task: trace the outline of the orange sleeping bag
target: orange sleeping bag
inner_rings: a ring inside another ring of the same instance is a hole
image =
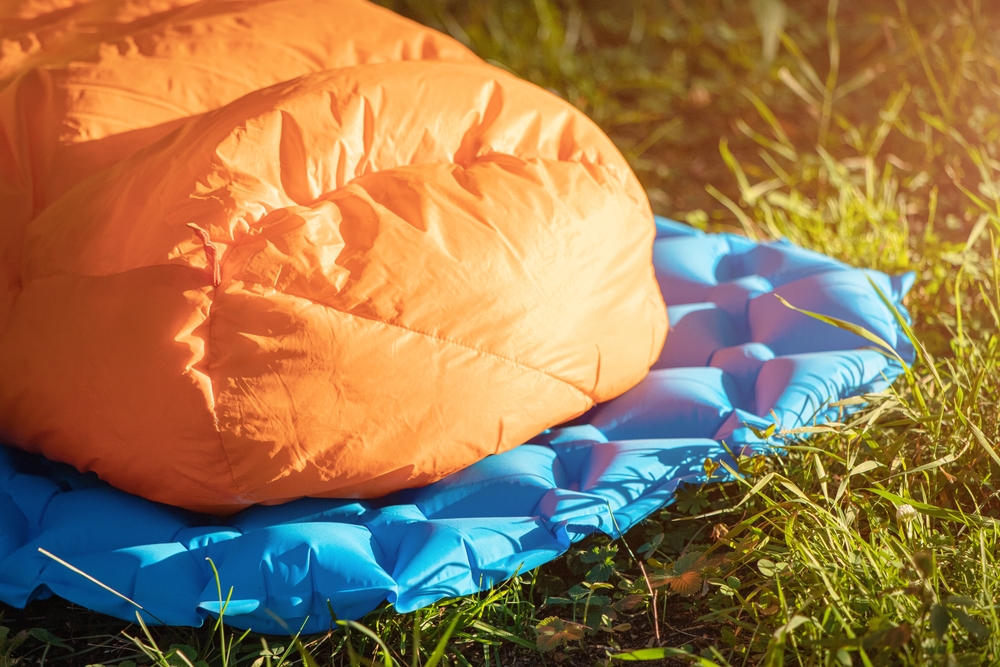
[[[0,261],[10,294],[0,306],[0,429],[8,442],[94,472],[120,488],[171,505],[221,513],[303,497],[370,497],[427,484],[621,394],[640,380],[660,353],[667,320],[650,261],[654,226],[643,190],[612,143],[584,115],[556,97],[483,62],[449,39],[361,1],[74,2],[63,8],[36,0],[1,20],[22,27],[20,56],[5,45],[0,110],[4,144],[0,158]],[[72,25],[73,15],[90,21],[85,40]],[[47,46],[38,25],[58,33]]]

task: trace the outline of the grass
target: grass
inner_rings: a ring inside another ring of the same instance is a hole
[[[451,34],[486,58],[559,94],[596,119],[629,159],[657,212],[712,230],[733,229],[758,239],[783,237],[851,263],[891,272],[915,271],[918,281],[907,302],[920,359],[891,391],[871,397],[863,408],[846,401],[842,420],[813,432],[786,434],[787,457],[745,458],[724,482],[681,489],[675,502],[615,542],[596,536],[556,561],[477,596],[447,601],[405,616],[385,607],[357,624],[338,626],[326,635],[291,639],[241,635],[222,626],[196,629],[131,627],[56,600],[31,604],[26,611],[0,607],[0,665],[270,665],[607,665],[639,660],[682,665],[1000,665],[1000,500],[997,495],[1000,394],[1000,20],[980,0],[872,0],[852,3],[763,0],[642,0],[615,4],[592,0],[383,0],[388,7]]]

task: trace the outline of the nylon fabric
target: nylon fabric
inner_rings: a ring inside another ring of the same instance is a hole
[[[0,206],[0,270],[7,279],[0,301],[0,433],[6,442],[97,475],[127,492],[195,511],[229,514],[256,503],[276,504],[302,497],[368,498],[426,485],[619,395],[641,380],[660,352],[668,324],[649,257],[656,229],[643,189],[612,142],[581,111],[554,95],[482,61],[453,40],[358,0],[96,0],[58,3],[24,0],[0,16],[16,40],[0,60],[0,148]]]
[[[12,0],[0,4],[0,212],[0,331],[19,288],[20,246],[27,223],[77,183],[163,138],[196,117],[226,105],[256,90],[310,73],[374,63],[441,60],[479,64],[480,59],[455,40],[370,3],[355,0]]]

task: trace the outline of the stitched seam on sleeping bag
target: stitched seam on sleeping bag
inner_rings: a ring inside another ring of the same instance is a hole
[[[383,325],[412,333],[429,339],[463,348],[474,352],[478,354],[494,358],[519,368],[527,369],[550,378],[568,386],[595,403],[598,402],[594,396],[572,383],[549,372],[535,367],[510,357],[447,338],[376,318],[367,317],[339,309],[329,304],[308,297],[283,290],[280,290],[281,294],[302,299],[350,317],[361,320],[379,323]]]
[[[205,370],[210,390],[212,394],[212,413],[214,426],[219,438],[220,446],[223,452],[235,490],[245,499],[245,493],[237,480],[232,462],[226,446],[225,439],[219,424],[215,387],[213,378],[211,361],[212,349],[212,314],[215,304],[215,298],[219,288],[216,284],[213,289],[205,319],[207,330],[205,345]]]

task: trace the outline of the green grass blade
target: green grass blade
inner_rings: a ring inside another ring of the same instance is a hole
[[[795,307],[778,294],[774,293],[775,298],[788,308],[830,325],[852,333],[872,342],[901,364],[905,371],[909,371],[909,365],[899,355],[894,348],[878,336],[862,327],[844,320]]]
[[[345,626],[362,633],[374,641],[378,645],[382,652],[383,656],[383,663],[384,667],[394,667],[394,661],[388,648],[383,639],[366,626],[355,621],[342,621],[337,621],[338,625]]]
[[[661,661],[672,658],[677,659],[683,659],[702,667],[721,667],[717,663],[701,656],[697,656],[683,649],[667,647],[640,649],[626,653],[610,654],[609,658],[622,661],[639,661],[643,662],[654,661]]]
[[[425,667],[436,667],[444,656],[450,639],[462,615],[456,612],[444,633],[439,640],[434,650],[426,663]]]
[[[1000,527],[1000,521],[986,517],[975,515],[966,514],[962,512],[939,507],[911,499],[907,499],[887,491],[876,488],[869,488],[868,491],[889,500],[898,505],[908,505],[920,512],[934,518],[971,525]]]

